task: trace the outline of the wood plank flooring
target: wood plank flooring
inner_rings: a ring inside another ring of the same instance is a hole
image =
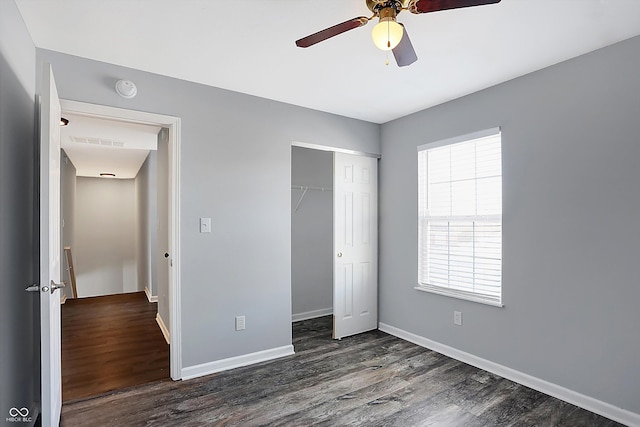
[[[337,341],[331,339],[331,316],[294,323],[293,329],[295,355],[187,381],[161,381],[105,396],[64,405],[62,411],[62,426],[307,426],[465,426],[618,426],[615,422],[476,368],[378,331],[374,331]]]
[[[62,364],[63,402],[98,395],[107,392],[169,378],[169,348],[156,322],[157,304],[148,302],[144,292],[75,299],[68,299],[62,307]]]

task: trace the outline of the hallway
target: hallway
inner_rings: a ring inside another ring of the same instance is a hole
[[[169,378],[169,348],[155,319],[158,304],[148,302],[144,292],[131,293],[76,299],[68,299],[62,307],[62,356],[63,402],[67,402],[102,394],[107,392]]]

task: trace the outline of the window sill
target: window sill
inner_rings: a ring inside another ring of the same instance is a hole
[[[445,290],[439,290],[428,288],[423,287],[419,285],[413,288],[418,291],[441,295],[453,298],[460,299],[483,304],[501,308],[504,307],[504,304],[497,302],[484,299],[483,298],[460,294],[453,292],[449,292]]]

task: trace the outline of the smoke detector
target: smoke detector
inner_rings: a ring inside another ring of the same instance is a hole
[[[137,87],[132,81],[128,80],[118,80],[115,86],[115,89],[118,94],[124,98],[130,99],[136,96],[137,92]]]

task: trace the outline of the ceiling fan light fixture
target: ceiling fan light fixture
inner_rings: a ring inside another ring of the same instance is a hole
[[[376,47],[384,51],[388,51],[394,49],[400,42],[403,36],[403,27],[397,23],[394,17],[389,16],[387,17],[381,17],[379,23],[374,26],[372,32],[372,38]]]

